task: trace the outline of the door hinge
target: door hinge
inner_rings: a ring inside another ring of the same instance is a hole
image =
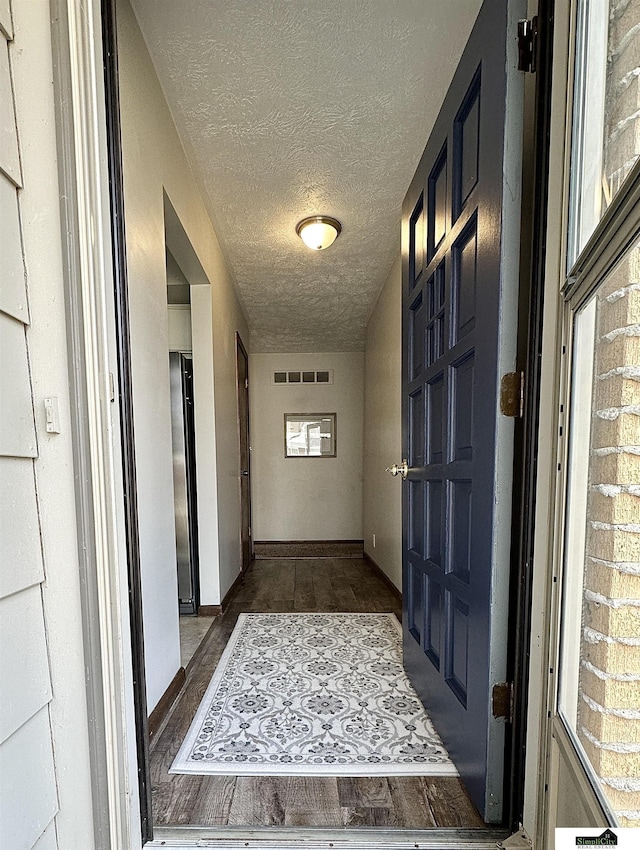
[[[532,850],[533,846],[533,842],[522,825],[519,825],[519,830],[503,841],[497,843],[497,845],[500,850]]]
[[[510,372],[503,375],[501,379],[500,392],[500,409],[502,414],[509,417],[518,418],[522,418],[524,414],[524,401],[525,377],[524,372]]]
[[[518,51],[518,70],[525,72],[536,72],[536,66],[537,43],[538,29],[538,20],[536,15],[530,20],[522,20],[518,21],[517,35]]]
[[[492,714],[494,718],[503,718],[508,722],[512,722],[513,718],[513,682],[504,682],[495,684],[492,691]]]

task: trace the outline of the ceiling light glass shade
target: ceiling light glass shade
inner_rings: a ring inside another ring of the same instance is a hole
[[[322,250],[327,248],[334,242],[341,231],[341,226],[340,222],[333,218],[325,216],[314,216],[301,220],[296,227],[296,232],[307,246],[314,250]]]

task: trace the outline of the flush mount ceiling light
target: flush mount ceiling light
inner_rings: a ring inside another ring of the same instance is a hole
[[[325,216],[312,216],[304,219],[297,224],[296,228],[296,232],[307,246],[314,250],[322,250],[330,246],[336,239],[341,231],[341,225],[339,221],[331,217]]]

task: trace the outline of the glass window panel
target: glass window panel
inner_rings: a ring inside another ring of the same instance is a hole
[[[618,823],[625,824],[625,812],[637,809],[640,744],[640,331],[636,322],[640,305],[640,291],[636,285],[640,246],[638,242],[575,315],[574,327],[572,393],[569,424],[570,447],[565,537],[561,672],[559,708]]]
[[[336,413],[300,414],[285,414],[285,457],[336,457]]]
[[[640,153],[640,75],[638,67],[638,52],[640,48],[640,6],[636,3],[622,3],[617,0],[580,1],[578,5],[577,30],[577,49],[574,85],[573,136],[571,159],[571,212],[569,224],[568,269],[572,266],[632,168]]]

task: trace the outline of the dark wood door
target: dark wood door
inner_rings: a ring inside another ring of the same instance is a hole
[[[480,812],[488,823],[502,819],[505,720],[492,717],[492,687],[505,678],[509,564],[513,422],[499,413],[499,378],[515,364],[520,198],[522,83],[514,64],[516,21],[524,12],[519,3],[494,0],[483,5],[410,188],[403,208],[403,443],[410,470],[403,488],[404,559],[403,572],[403,613],[405,665]]]
[[[245,572],[250,566],[252,559],[251,513],[251,483],[249,423],[249,381],[248,356],[240,337],[236,334],[237,376],[237,401],[240,463],[239,476],[239,481],[241,516],[241,533],[242,571]]]

